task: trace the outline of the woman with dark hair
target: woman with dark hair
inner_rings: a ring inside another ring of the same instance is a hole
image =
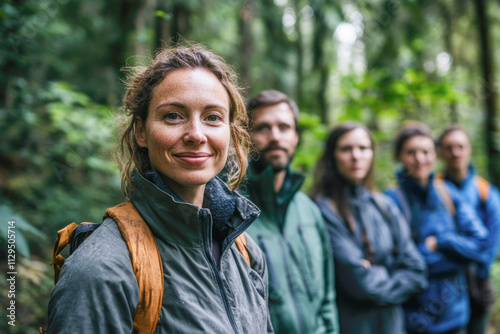
[[[327,224],[335,261],[337,301],[341,333],[350,334],[402,334],[405,329],[403,312],[401,305],[413,294],[426,288],[425,265],[411,240],[407,224],[397,208],[387,197],[372,190],[372,179],[374,160],[374,143],[370,133],[364,126],[356,123],[345,123],[333,128],[327,140],[325,150],[317,166],[316,173],[316,180],[312,195],[318,204]]]
[[[163,297],[158,311],[152,308],[153,300],[143,300],[144,282],[138,279],[134,259],[137,254],[126,247],[131,244],[123,232],[121,219],[111,215],[74,251],[63,266],[49,304],[49,333],[268,333],[272,331],[267,305],[267,270],[263,253],[248,235],[243,250],[235,243],[260,213],[256,206],[234,191],[245,173],[247,165],[248,135],[245,129],[247,118],[244,104],[231,72],[222,59],[202,47],[179,47],[161,51],[147,68],[143,68],[131,78],[125,98],[125,125],[121,133],[120,152],[122,171],[122,190],[131,201],[116,207],[127,207],[131,224],[145,224],[152,235],[161,261],[158,272],[149,272],[150,268],[144,268],[146,280],[160,274],[160,290]],[[140,307],[146,316],[157,316],[151,329],[142,332],[137,327],[146,317],[136,318]],[[229,164],[230,188],[215,176]],[[148,240],[139,234],[138,245],[145,245]]]
[[[397,173],[398,186],[386,192],[394,200],[409,222],[413,239],[428,266],[429,286],[425,292],[417,295],[405,304],[406,323],[408,333],[435,333],[458,334],[464,333],[470,315],[465,269],[467,264],[472,261],[485,262],[484,251],[487,233],[472,208],[466,203],[452,184],[435,178],[433,171],[436,158],[435,143],[429,129],[423,123],[413,122],[403,127],[396,136],[394,156],[403,166]]]

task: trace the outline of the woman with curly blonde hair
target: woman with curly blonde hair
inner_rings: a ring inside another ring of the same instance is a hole
[[[137,72],[130,80],[124,100],[124,109],[127,119],[120,141],[119,153],[122,169],[122,190],[152,233],[160,255],[163,274],[163,297],[155,333],[261,333],[272,332],[267,309],[267,269],[262,253],[250,237],[246,236],[246,251],[239,250],[234,243],[260,213],[257,207],[234,191],[244,175],[247,167],[248,137],[245,127],[247,122],[244,104],[231,71],[221,58],[200,46],[172,48],[161,51],[147,68]],[[111,217],[106,219],[68,259],[62,270],[49,305],[49,332],[116,333],[130,333],[134,331],[135,319],[134,314],[141,294],[127,246],[115,221]],[[229,187],[217,177],[225,166],[228,171]]]

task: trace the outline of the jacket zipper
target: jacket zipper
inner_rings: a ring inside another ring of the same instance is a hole
[[[277,241],[276,239],[278,245],[281,252],[282,257],[285,269],[285,273],[287,278],[287,282],[289,286],[290,291],[293,303],[297,318],[299,329],[299,333],[306,333],[306,332],[302,317],[297,303],[293,285],[291,281],[291,276],[286,259],[283,248],[280,241],[278,237],[276,237]]]
[[[299,235],[301,240],[304,245],[306,251],[307,261],[311,276],[312,277],[314,278],[314,272],[312,264],[312,259],[310,251],[307,243],[305,239],[301,225],[298,225],[298,229]]]
[[[305,276],[304,268],[302,268],[302,266],[299,261],[298,257],[296,256],[291,243],[286,234],[283,234],[286,243],[287,243],[289,250],[290,248],[290,253],[292,257],[298,268],[299,268],[300,276],[303,282],[305,290],[306,290],[309,301],[312,301],[312,294],[309,287],[307,279]]]
[[[231,311],[227,297],[223,287],[221,276],[214,259],[209,248],[210,228],[210,222],[208,218],[208,214],[203,210],[200,211],[202,217],[202,221],[204,221],[204,233],[205,235],[203,239],[204,241],[204,246],[205,254],[207,257],[211,266],[213,273],[216,278],[218,286],[229,321],[235,334],[239,333],[235,322],[234,317]]]

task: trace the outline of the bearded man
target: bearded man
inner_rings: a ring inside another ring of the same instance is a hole
[[[314,202],[300,190],[305,177],[292,171],[290,167],[299,139],[297,124],[299,113],[297,105],[286,94],[273,90],[267,90],[248,100],[247,107],[250,123],[250,134],[253,146],[251,165],[246,186],[242,190],[263,212],[247,231],[259,245],[265,254],[269,275],[269,306],[272,324],[276,333],[298,334],[307,333],[338,333],[337,311],[336,307],[332,253],[323,219],[319,210]]]

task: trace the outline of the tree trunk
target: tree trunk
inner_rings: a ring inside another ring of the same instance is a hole
[[[138,10],[134,21],[135,31],[136,37],[134,43],[134,47],[135,55],[145,55],[148,50],[147,39],[147,34],[148,24],[151,19],[153,19],[152,15],[154,15],[154,10],[156,6],[156,0],[149,0],[141,2],[141,4]]]
[[[304,83],[303,75],[304,53],[302,43],[303,43],[303,39],[301,27],[301,7],[300,0],[295,0],[294,3],[296,17],[296,21],[295,25],[297,34],[297,40],[295,44],[296,50],[297,59],[296,70],[297,77],[296,86],[296,101],[300,109],[303,104],[303,81]]]
[[[331,36],[331,32],[328,27],[325,21],[324,9],[323,4],[319,4],[314,8],[315,18],[315,29],[313,37],[313,72],[319,75],[319,85],[316,94],[316,100],[313,104],[319,112],[320,117],[323,124],[329,124],[328,113],[328,109],[327,90],[330,73],[328,61],[325,58],[325,41]]]
[[[495,144],[495,137],[497,132],[496,123],[497,119],[496,114],[496,94],[494,84],[494,67],[492,55],[492,48],[490,42],[489,29],[486,5],[486,0],[475,0],[475,7],[477,12],[479,39],[480,43],[479,48],[481,58],[483,81],[483,90],[486,116],[485,120],[486,142],[486,153],[488,157],[488,168],[491,181],[498,186],[500,186],[500,159],[499,151]]]
[[[171,29],[172,38],[174,43],[178,43],[182,41],[186,36],[188,32],[190,11],[184,4],[178,3],[174,5],[173,12],[172,24]]]
[[[238,50],[240,85],[244,88],[245,92],[251,85],[251,64],[253,53],[254,44],[253,43],[253,38],[251,28],[252,22],[255,15],[255,4],[253,0],[246,0],[243,4],[240,10],[239,23],[239,30],[240,40]]]

